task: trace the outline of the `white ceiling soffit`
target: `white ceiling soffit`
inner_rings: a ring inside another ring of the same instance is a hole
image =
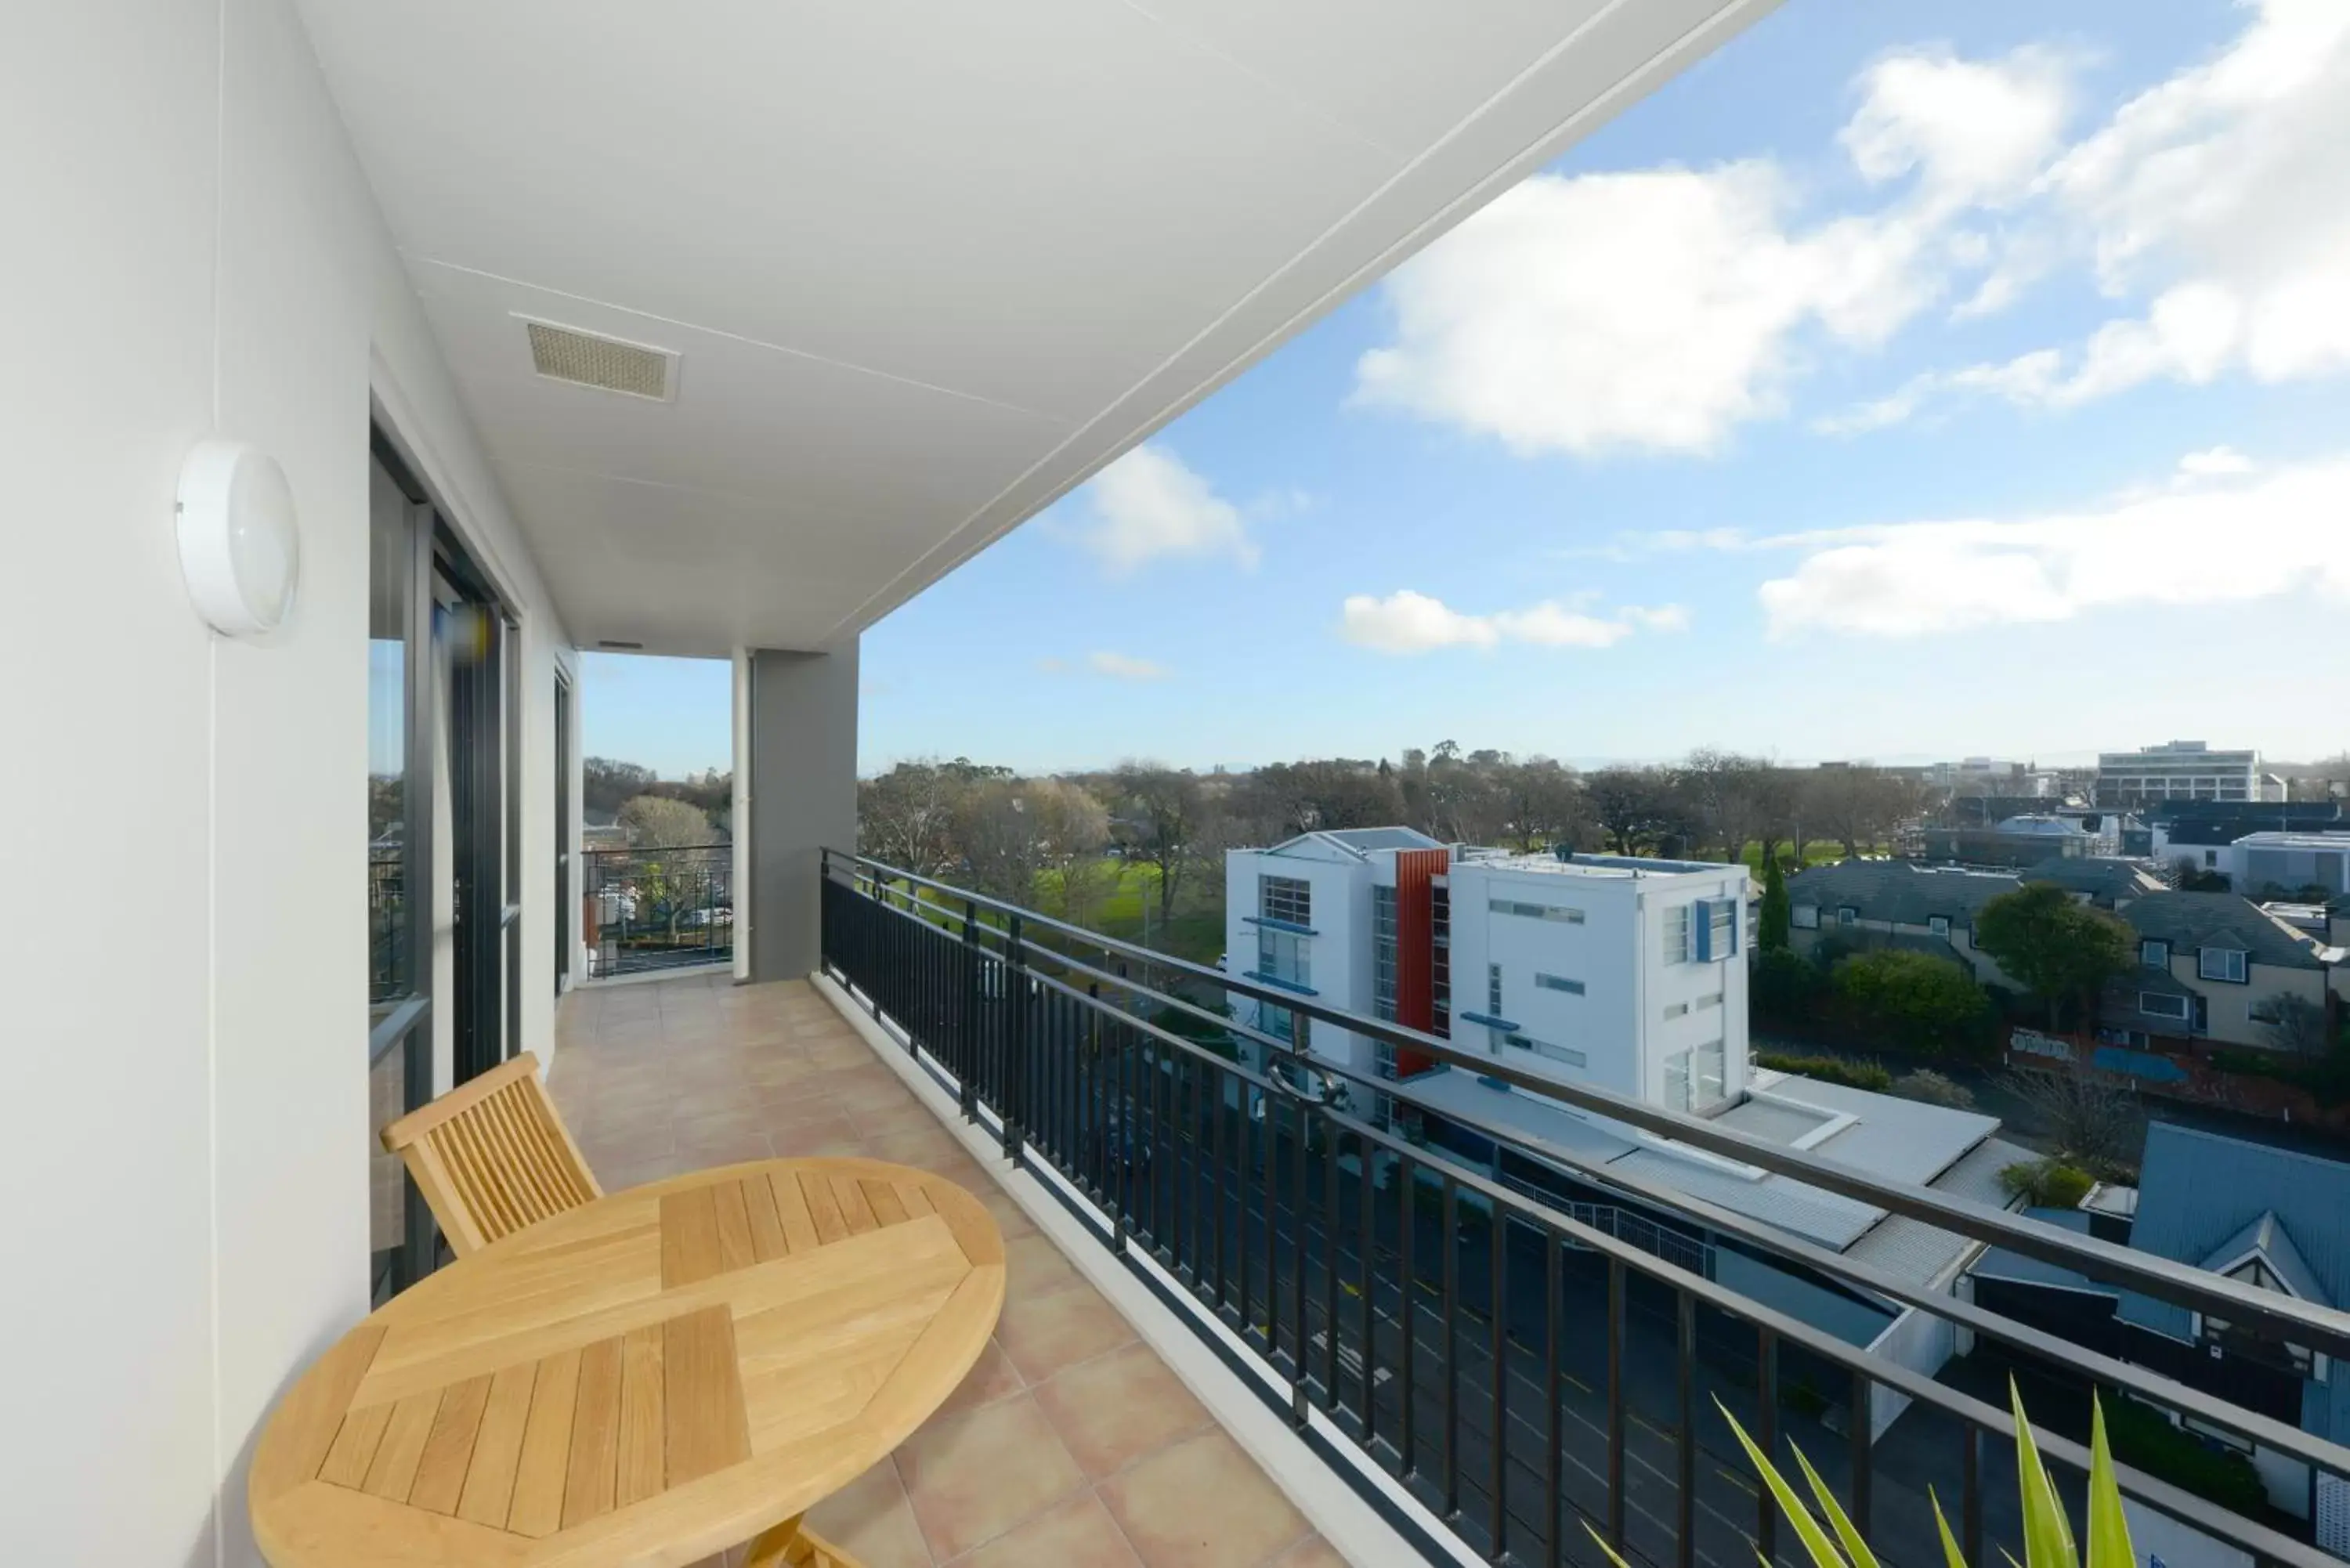
[[[1772,5],[1773,0],[301,0],[312,39],[456,380],[572,635],[677,653],[827,646],[875,621]],[[673,358],[657,386],[647,363],[567,346],[635,391],[565,383],[534,366],[530,321]]]

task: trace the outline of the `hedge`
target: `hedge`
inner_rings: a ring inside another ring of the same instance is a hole
[[[1890,1090],[1894,1079],[1888,1070],[1877,1062],[1856,1062],[1838,1057],[1821,1055],[1804,1056],[1759,1051],[1752,1055],[1753,1064],[1763,1068],[1794,1074],[1863,1090],[1882,1091]]]
[[[2103,1402],[2109,1442],[2116,1459],[2237,1512],[2258,1517],[2267,1506],[2267,1490],[2249,1459],[2239,1453],[2213,1448],[2174,1424],[2157,1410],[2108,1390]]]

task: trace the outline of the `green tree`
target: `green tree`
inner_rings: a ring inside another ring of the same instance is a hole
[[[1897,1035],[1899,1043],[1944,1052],[1970,1048],[1981,1043],[1992,1012],[1990,999],[1960,964],[1930,955],[1900,950],[1885,950],[1851,956],[1836,964],[1831,980],[1838,999],[1856,1023],[1867,1030]]]
[[[1759,946],[1763,952],[1784,950],[1790,946],[1791,906],[1783,871],[1774,855],[1764,860],[1764,882],[1759,914]]]
[[[2130,927],[2116,916],[2075,901],[2064,888],[2051,883],[2033,883],[1988,901],[1975,918],[1974,946],[1995,960],[2002,970],[2047,1003],[2051,1032],[2060,1029],[2062,1007],[2067,1000],[2080,1000],[2093,1015],[2095,995],[2106,981],[2123,971],[2132,961],[2136,939]]]

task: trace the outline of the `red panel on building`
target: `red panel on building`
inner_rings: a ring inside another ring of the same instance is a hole
[[[1449,849],[1399,851],[1397,856],[1397,1014],[1399,1023],[1423,1032],[1433,1031],[1433,878],[1449,871]],[[1398,1077],[1405,1078],[1435,1066],[1435,1060],[1424,1053],[1398,1049],[1396,1063]]]

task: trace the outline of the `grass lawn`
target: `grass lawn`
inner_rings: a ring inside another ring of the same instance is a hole
[[[1158,906],[1159,874],[1155,866],[1115,861],[1116,877],[1083,923],[1104,935],[1211,966],[1224,950],[1225,938],[1221,877],[1204,877],[1195,869],[1180,887],[1172,919],[1161,919]],[[1039,875],[1034,907],[1058,918],[1063,909],[1057,871]]]
[[[1831,840],[1815,840],[1807,845],[1804,860],[1804,867],[1836,863],[1845,858],[1841,843]],[[1762,849],[1760,844],[1751,844],[1744,852],[1743,862],[1760,878],[1762,872]],[[1864,855],[1889,854],[1889,848],[1880,846],[1864,846]],[[1783,846],[1781,858],[1783,866],[1790,857],[1790,851]]]

